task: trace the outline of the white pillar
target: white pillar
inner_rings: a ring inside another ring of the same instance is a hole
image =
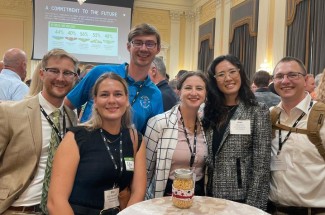
[[[222,53],[220,54],[228,54],[229,52],[229,38],[230,20],[230,14],[231,4],[231,0],[225,0],[224,9],[223,20],[223,38],[222,49]]]
[[[199,44],[199,35],[200,17],[200,7],[195,9],[195,24],[194,41],[193,57],[193,61],[192,66],[193,70],[197,70],[198,68],[198,58],[199,48],[198,50]]]
[[[184,54],[184,68],[181,69],[192,70],[193,70],[193,61],[192,57],[194,52],[194,41],[195,37],[194,36],[195,32],[194,23],[193,21],[195,20],[195,13],[192,11],[186,11],[185,14],[186,23],[185,30],[185,49],[183,50]]]
[[[275,6],[274,10],[275,12],[274,19],[274,23],[273,30],[274,28],[273,37],[273,51],[272,68],[275,68],[274,67],[279,60],[283,57],[284,57],[286,48],[286,28],[287,30],[286,23],[286,1],[280,0],[275,0]]]
[[[175,73],[173,72],[178,71],[179,55],[179,46],[180,30],[179,32],[180,26],[180,16],[181,12],[179,11],[170,11],[171,23],[171,34],[170,43],[170,52],[169,69],[170,73]]]
[[[270,25],[270,14],[270,1],[268,0],[260,0],[259,3],[258,27],[257,40],[257,47],[258,47],[256,51],[256,70],[254,71],[258,71],[258,70],[263,63],[270,63],[270,59],[268,59],[268,54],[267,56],[268,50],[268,45],[269,37],[270,31],[269,33]]]
[[[214,58],[222,54],[222,32],[224,31],[223,24],[223,13],[222,2],[221,0],[217,0],[216,3],[216,13],[215,15],[216,19],[215,26],[215,35],[214,52]]]

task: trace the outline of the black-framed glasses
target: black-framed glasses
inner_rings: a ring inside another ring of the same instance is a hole
[[[214,75],[214,79],[215,78],[220,81],[224,80],[225,79],[227,75],[232,78],[237,78],[239,76],[239,72],[240,70],[236,68],[232,68],[234,69],[229,69],[228,71],[218,72],[218,73]]]
[[[61,72],[60,73],[60,69],[56,68],[44,68],[43,70],[47,72],[49,73],[47,74],[53,75],[51,76],[57,77],[59,76]],[[77,74],[77,73],[67,70],[64,70],[62,73],[63,77],[68,78],[73,78],[78,75]]]
[[[144,43],[147,49],[152,49],[156,47],[157,43],[153,41],[150,40],[146,41],[138,40],[135,40],[131,41],[131,42],[133,46],[133,47],[137,48],[141,48],[143,45]]]
[[[294,80],[298,80],[300,76],[305,76],[305,74],[298,72],[290,72],[286,74],[279,73],[273,76],[273,80],[276,82],[280,82],[283,81],[285,76],[287,76],[287,79],[292,80],[290,81]]]

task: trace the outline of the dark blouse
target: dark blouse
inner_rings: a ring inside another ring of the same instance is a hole
[[[76,174],[72,191],[69,200],[71,204],[98,209],[103,209],[104,205],[104,191],[111,189],[115,185],[119,186],[120,191],[131,184],[133,176],[133,171],[126,171],[125,162],[123,158],[123,171],[121,178],[119,178],[120,166],[120,155],[119,151],[120,141],[120,134],[116,135],[113,135],[103,130],[103,133],[107,139],[113,141],[108,145],[118,167],[116,170],[100,133],[99,129],[90,131],[82,127],[79,126],[68,129],[75,134],[75,139],[79,148],[80,159]],[[129,129],[124,129],[122,132],[122,145],[123,157],[133,157],[133,147]],[[143,137],[138,133],[138,150],[139,148]]]
[[[224,124],[221,125],[219,129],[218,128],[214,129],[213,133],[212,148],[213,153],[213,157],[214,159],[217,152],[219,149],[221,142],[223,138],[224,133],[229,123],[231,118],[235,112],[238,106],[239,105],[234,105],[236,106],[227,106],[228,110],[228,113],[227,118]],[[213,163],[215,163],[214,161]]]

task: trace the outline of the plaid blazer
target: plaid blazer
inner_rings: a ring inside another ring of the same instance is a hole
[[[213,136],[213,130],[210,129],[205,132],[208,145],[208,149],[209,155],[207,160],[208,170],[208,174],[207,195],[220,198],[239,201],[261,209],[266,210],[269,190],[270,178],[271,137],[271,124],[269,111],[266,105],[261,103],[257,106],[246,106],[241,102],[231,119],[234,120],[250,120],[250,135],[230,134],[230,122],[227,126],[219,147],[214,157],[212,152]]]
[[[173,154],[175,149],[178,142],[178,123],[177,114],[179,105],[175,105],[171,110],[155,116],[150,119],[147,124],[146,132],[144,138],[146,145],[146,153],[147,175],[147,184],[146,199],[150,199],[160,197],[162,197],[164,193],[167,181],[169,177]],[[205,138],[204,132],[203,137]],[[199,120],[201,118],[198,116]]]

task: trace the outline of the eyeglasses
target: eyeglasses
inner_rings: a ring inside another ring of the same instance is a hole
[[[51,76],[58,77],[60,74],[60,69],[56,68],[44,68],[43,70],[47,72],[49,73],[47,74],[53,75]],[[64,78],[71,79],[75,77],[76,75],[77,77],[77,73],[67,70],[64,70],[62,73]]]
[[[153,42],[155,41],[149,41],[151,40],[147,41],[138,40],[134,40],[130,42],[134,45],[132,46],[136,48],[141,48],[143,45],[144,43],[147,49],[152,49],[156,47],[157,43]]]
[[[290,81],[297,80],[298,80],[300,76],[304,76],[306,75],[298,72],[290,72],[286,74],[280,74],[282,73],[276,74],[273,78],[273,80],[277,82],[282,82],[285,76],[287,76],[287,79],[292,80]]]
[[[237,78],[239,75],[239,71],[241,70],[234,68],[227,71],[223,72],[220,72],[214,75],[213,77],[217,79],[218,80],[224,80],[228,74],[230,78]]]

